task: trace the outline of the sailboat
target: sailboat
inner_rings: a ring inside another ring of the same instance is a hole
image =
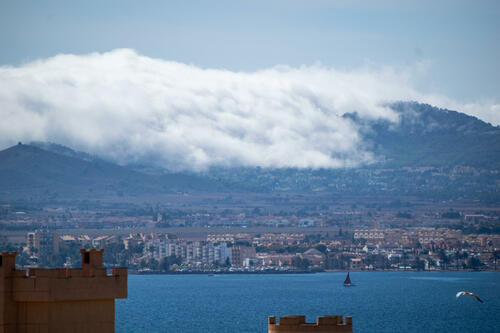
[[[350,279],[349,272],[347,272],[347,275],[344,282],[344,286],[347,287],[354,286],[356,285],[352,283]]]

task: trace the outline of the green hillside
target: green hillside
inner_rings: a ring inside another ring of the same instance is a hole
[[[380,165],[388,167],[415,167],[422,166],[445,167],[460,165],[491,169],[500,168],[500,129],[471,116],[454,111],[439,109],[426,104],[412,103],[397,103],[391,106],[400,115],[400,122],[396,126],[387,122],[376,122],[364,124],[366,128],[366,134],[365,139],[372,145],[372,149],[380,159]]]

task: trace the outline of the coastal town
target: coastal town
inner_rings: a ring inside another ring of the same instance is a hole
[[[30,213],[14,211],[4,215],[1,226],[8,231],[2,238],[3,247],[20,252],[19,264],[28,267],[63,265],[68,268],[78,265],[78,248],[103,248],[105,267],[127,266],[131,273],[249,273],[393,270],[397,271],[496,270],[500,255],[500,235],[487,227],[498,223],[497,211],[471,213],[449,210],[440,213],[394,210],[362,210],[351,207],[343,211],[316,214],[267,216],[257,211],[252,214],[194,213],[174,216],[165,211],[141,212],[142,216],[115,215],[110,217],[97,211],[45,210]]]

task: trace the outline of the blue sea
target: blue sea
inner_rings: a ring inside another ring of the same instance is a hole
[[[356,272],[349,274],[356,287],[343,287],[344,273],[242,275],[129,275],[128,299],[116,300],[116,332],[267,332],[267,317],[300,314],[306,315],[308,321],[315,321],[317,315],[352,315],[355,332],[500,332],[500,273],[483,272],[441,273],[427,272],[423,273],[411,272]],[[471,297],[455,298],[456,293],[462,290],[476,292],[485,302],[480,303]]]

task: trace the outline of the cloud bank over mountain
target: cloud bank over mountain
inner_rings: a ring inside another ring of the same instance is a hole
[[[462,106],[442,96],[424,95],[412,86],[412,70],[397,70],[390,68],[375,70],[366,68],[355,71],[343,71],[319,65],[295,68],[280,66],[254,72],[234,72],[217,69],[203,69],[195,66],[146,57],[128,49],[118,49],[107,53],[82,55],[61,55],[15,67],[0,67],[0,147],[4,148],[18,141],[51,141],[102,156],[123,164],[145,161],[173,170],[202,170],[211,166],[238,166],[335,168],[355,166],[375,161],[377,157],[372,154],[357,125],[341,115],[355,111],[364,119],[384,119],[397,123],[397,114],[385,105],[393,101],[412,100],[457,109],[479,117],[496,125],[500,123],[499,105],[491,104],[480,105],[470,104]]]

